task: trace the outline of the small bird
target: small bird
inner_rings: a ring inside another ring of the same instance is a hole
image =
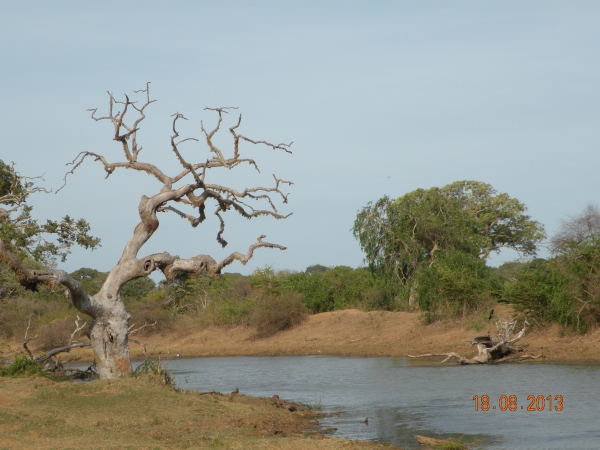
[[[490,314],[488,320],[491,320],[494,313],[494,309],[493,308],[490,312]]]
[[[364,423],[368,426],[369,422],[368,416],[363,422]]]
[[[239,393],[239,388],[236,387],[236,389],[230,393],[229,401],[232,401],[235,396]]]

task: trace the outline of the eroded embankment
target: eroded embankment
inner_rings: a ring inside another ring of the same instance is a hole
[[[176,330],[168,333],[139,336],[135,338],[146,344],[148,354],[165,358],[202,356],[264,355],[309,355],[378,356],[401,357],[410,354],[457,352],[464,356],[475,355],[475,349],[468,343],[472,336],[495,332],[494,320],[489,321],[483,316],[460,320],[438,322],[430,325],[423,325],[419,313],[399,312],[366,312],[353,309],[310,315],[307,321],[293,329],[281,332],[269,338],[258,340],[251,339],[255,329],[247,327],[221,328],[200,328],[191,323],[184,324]],[[533,327],[520,342],[530,354],[543,356],[537,361],[554,362],[600,361],[600,330],[595,330],[583,336],[567,332],[555,325],[545,328]],[[91,359],[91,352],[74,351],[67,357],[72,358]],[[143,348],[131,343],[132,358],[143,358]],[[497,305],[495,314],[508,318],[512,312],[505,306]],[[13,354],[21,349],[19,342],[10,343]]]

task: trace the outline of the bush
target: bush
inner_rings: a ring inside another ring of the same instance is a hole
[[[256,332],[253,336],[253,339],[259,339],[268,337],[280,331],[289,329],[305,321],[308,313],[307,309],[301,300],[301,295],[297,294],[290,294],[279,296],[275,296],[264,294],[255,300],[252,315],[252,323],[256,328]]]
[[[35,341],[37,351],[48,351],[55,348],[63,346],[68,344],[71,334],[75,328],[74,322],[63,319],[53,321],[49,324],[44,326],[37,330],[37,337]]]
[[[170,372],[166,370],[162,367],[162,363],[160,359],[156,358],[149,358],[142,362],[135,370],[132,374],[132,376],[153,375],[159,377],[162,383],[170,387],[175,388],[174,380]]]
[[[600,261],[600,246],[596,249],[588,249],[574,258],[562,256],[548,260],[538,259],[524,265],[517,273],[513,282],[506,284],[505,293],[506,300],[512,303],[516,309],[542,321],[559,323],[583,333],[600,323],[600,275],[597,268]]]
[[[140,331],[140,336],[149,335],[166,331],[173,329],[175,322],[174,313],[165,307],[164,293],[160,291],[152,291],[147,296],[140,300],[129,298],[124,299],[126,307],[131,317],[129,323],[137,328],[147,324],[157,323],[154,327],[147,327]]]
[[[486,265],[484,260],[460,251],[456,251],[440,256],[434,265],[421,267],[417,274],[415,288],[420,309],[423,311],[427,324],[444,315],[456,316],[460,315],[464,316],[479,309],[488,307],[490,303],[495,302],[501,296],[502,290],[501,279]]]
[[[304,303],[310,312],[315,313],[337,310],[347,308],[354,308],[386,310],[397,309],[399,305],[395,302],[393,294],[388,290],[382,281],[374,278],[368,270],[363,268],[353,269],[346,266],[339,266],[325,270],[309,270],[319,266],[310,266],[306,272],[288,275],[283,282],[285,289],[289,292],[296,292],[302,294]]]
[[[53,378],[43,370],[36,362],[29,358],[24,356],[18,356],[15,360],[11,365],[4,369],[0,368],[0,376],[7,377],[16,377],[40,375],[49,378]]]

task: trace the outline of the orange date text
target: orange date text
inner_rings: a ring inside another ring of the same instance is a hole
[[[488,410],[513,411],[521,410],[530,411],[542,411],[546,410],[551,411],[562,411],[564,407],[562,395],[549,396],[539,395],[528,395],[526,404],[519,404],[518,400],[516,395],[501,395],[495,404],[488,395],[475,395],[472,400],[475,402],[475,411],[490,411]]]

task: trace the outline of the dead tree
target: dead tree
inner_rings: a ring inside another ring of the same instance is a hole
[[[158,181],[157,192],[150,196],[142,195],[138,208],[140,220],[114,268],[110,272],[100,291],[93,295],[84,291],[80,283],[61,270],[30,270],[23,266],[0,241],[0,257],[17,275],[22,282],[32,288],[41,283],[65,287],[68,299],[76,309],[92,318],[89,334],[100,379],[123,377],[131,372],[129,345],[129,316],[120,295],[121,287],[130,280],[146,276],[159,269],[169,281],[181,273],[202,274],[218,277],[223,269],[236,260],[245,265],[257,248],[274,248],[285,250],[283,246],[263,241],[264,234],[244,253],[234,252],[218,263],[209,255],[200,255],[187,259],[180,259],[166,252],[141,256],[137,255],[159,226],[158,213],[174,213],[196,227],[206,219],[206,206],[213,201],[216,207],[214,213],[220,224],[216,239],[224,247],[228,244],[223,237],[225,227],[224,214],[231,210],[248,219],[265,215],[279,220],[288,217],[279,213],[274,202],[275,195],[287,204],[288,196],[281,191],[283,185],[292,183],[273,176],[273,185],[269,187],[252,187],[241,190],[213,183],[209,178],[210,170],[218,168],[233,169],[246,163],[259,171],[254,159],[240,157],[240,144],[244,142],[290,153],[290,144],[275,144],[262,140],[253,140],[239,133],[241,115],[229,129],[232,139],[232,154],[228,156],[215,145],[213,138],[220,131],[224,117],[232,108],[205,108],[216,114],[216,126],[208,130],[201,121],[201,128],[209,153],[188,162],[180,150],[183,143],[198,140],[193,138],[181,139],[177,130],[178,121],[187,120],[180,112],[173,115],[170,150],[181,166],[177,173],[167,174],[156,165],[140,160],[142,148],[138,141],[138,132],[145,117],[147,107],[152,104],[148,82],[145,89],[135,92],[143,96],[141,103],[133,101],[126,95],[123,101],[117,99],[109,92],[108,115],[97,117],[97,108],[90,110],[92,119],[111,122],[114,128],[113,138],[120,146],[124,160],[112,161],[102,155],[91,152],[82,152],[70,163],[73,167],[65,176],[65,181],[88,157],[100,163],[108,176],[117,170],[130,169],[148,174]],[[251,207],[250,203],[267,206]]]
[[[443,353],[432,353],[419,355],[415,356],[411,355],[406,356],[413,358],[440,356],[446,356],[440,363],[441,365],[451,359],[456,358],[459,364],[465,365],[472,364],[484,364],[492,362],[501,362],[515,359],[522,360],[539,358],[541,354],[537,356],[522,354],[523,347],[517,346],[516,342],[520,340],[525,334],[529,323],[525,320],[522,328],[518,333],[514,334],[517,323],[517,319],[505,320],[499,317],[496,321],[497,336],[493,339],[490,334],[484,336],[472,337],[471,344],[476,346],[479,354],[471,358],[466,358],[455,352]]]

